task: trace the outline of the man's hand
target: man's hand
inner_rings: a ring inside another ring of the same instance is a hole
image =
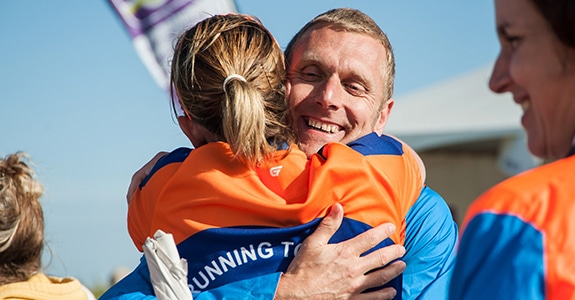
[[[296,256],[280,280],[275,299],[392,299],[398,291],[392,288],[388,288],[363,294],[361,292],[367,289],[383,285],[403,272],[406,266],[404,262],[398,261],[384,268],[373,272],[369,271],[379,268],[400,257],[405,253],[405,248],[400,245],[392,245],[375,251],[363,257],[359,256],[371,249],[395,231],[395,226],[390,223],[383,224],[346,241],[335,244],[328,244],[329,240],[340,226],[343,218],[343,207],[339,204],[334,204],[331,209],[329,215],[324,218],[314,233],[307,238]]]
[[[159,159],[164,156],[170,152],[158,152],[153,158],[137,171],[133,174],[127,193],[127,197],[126,195],[128,205],[129,205],[134,194],[139,186],[150,173],[152,169]]]

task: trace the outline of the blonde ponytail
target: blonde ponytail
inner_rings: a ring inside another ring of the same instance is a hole
[[[255,89],[249,86],[249,83],[236,79],[225,85],[225,100],[222,109],[222,119],[224,136],[237,158],[248,164],[252,164],[264,161],[276,150],[269,144],[265,136],[266,122],[265,108],[263,96]]]
[[[216,139],[229,143],[236,158],[251,166],[266,162],[277,149],[289,149],[295,141],[294,134],[288,124],[288,108],[285,96],[285,70],[282,51],[270,32],[257,20],[241,15],[215,15],[198,23],[179,38],[174,52],[170,82],[174,92],[173,99],[178,99],[189,118],[209,131]]]

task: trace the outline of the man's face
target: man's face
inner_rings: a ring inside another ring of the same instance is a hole
[[[385,72],[386,50],[383,45],[373,38],[362,34],[334,30],[328,26],[317,27],[301,39],[294,49],[288,72],[287,95],[294,128],[299,138],[299,146],[308,156],[316,152],[324,145],[329,142],[349,143],[369,133],[376,131],[381,133],[393,104],[391,99],[382,106],[385,84]]]

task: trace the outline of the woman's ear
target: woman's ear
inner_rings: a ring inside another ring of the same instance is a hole
[[[201,126],[195,122],[191,119],[185,116],[178,116],[178,122],[179,126],[182,131],[190,141],[195,149],[196,148],[202,145],[206,144],[205,137],[201,135],[197,127]]]
[[[190,141],[195,148],[199,147],[208,143],[212,141],[216,141],[213,136],[206,128],[189,118],[185,116],[180,116],[177,118],[180,127],[183,132]]]
[[[179,116],[177,117],[178,123],[180,128],[189,140],[192,141],[192,131],[191,127],[193,126],[191,123],[191,119],[190,119],[185,116]]]

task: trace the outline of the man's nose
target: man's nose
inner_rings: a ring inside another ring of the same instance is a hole
[[[327,109],[335,110],[341,107],[342,103],[342,96],[343,88],[339,79],[337,76],[332,76],[327,78],[323,85],[322,90],[319,96],[316,100],[318,104]]]

